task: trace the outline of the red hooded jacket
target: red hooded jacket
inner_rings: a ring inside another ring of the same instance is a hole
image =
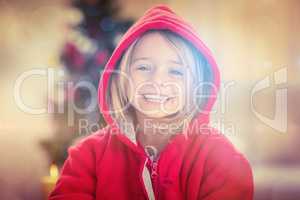
[[[161,152],[158,161],[154,163],[149,160],[147,155],[140,145],[136,145],[129,137],[121,133],[112,116],[108,114],[108,105],[105,99],[111,72],[126,49],[140,36],[148,30],[166,29],[176,33],[192,43],[207,60],[213,74],[215,87],[219,88],[220,83],[219,72],[215,61],[210,52],[197,35],[195,31],[169,8],[161,5],[152,8],[128,30],[113,53],[102,75],[99,87],[99,106],[108,126],[87,137],[74,146],[69,148],[69,155],[63,167],[58,181],[48,200],[141,200],[145,199],[168,200],[249,200],[253,199],[253,180],[252,171],[248,161],[244,158],[222,134],[208,126],[209,120],[209,115],[202,112],[190,123],[186,133],[176,135]],[[212,90],[209,100],[205,106],[204,111],[210,111],[215,101],[217,90]],[[205,125],[201,130],[195,124]]]

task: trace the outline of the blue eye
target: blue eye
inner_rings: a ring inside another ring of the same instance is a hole
[[[151,68],[147,65],[140,65],[136,68],[139,70],[144,71],[149,71],[150,69]]]
[[[182,76],[185,74],[181,71],[177,70],[170,70],[170,73],[177,76]]]

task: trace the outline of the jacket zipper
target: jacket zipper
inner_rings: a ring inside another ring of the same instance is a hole
[[[159,187],[158,182],[159,184],[158,179],[159,178],[158,171],[158,160],[150,160],[150,167],[151,177],[153,185],[153,187],[155,195],[155,199],[158,200],[159,198]]]
[[[167,145],[164,150],[165,151],[160,152],[160,153],[157,158],[152,159],[147,155],[146,161],[144,162],[150,162],[150,176],[152,184],[152,185],[154,192],[154,196],[155,200],[159,200],[159,196],[160,194],[159,189],[160,191],[159,184],[159,177],[158,168],[162,155],[165,154],[166,150],[168,147]]]
[[[155,200],[159,200],[159,196],[160,194],[159,189],[160,191],[159,184],[159,177],[158,168],[162,155],[165,154],[167,146],[164,150],[165,151],[160,152],[160,153],[157,158],[153,159],[153,160],[149,158],[148,159],[150,162],[150,175],[152,180],[155,196]]]

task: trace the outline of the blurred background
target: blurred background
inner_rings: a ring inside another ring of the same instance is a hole
[[[168,4],[180,15],[192,24],[204,41],[214,54],[221,71],[222,87],[212,115],[212,125],[221,130],[249,160],[253,168],[255,183],[255,200],[300,200],[300,116],[298,111],[300,99],[300,88],[298,75],[300,71],[300,21],[300,1],[296,0],[167,0],[163,1],[151,0],[56,0],[49,1],[31,0],[0,0],[0,129],[0,200],[44,200],[56,181],[60,169],[67,155],[67,148],[83,137],[87,136],[105,125],[97,106],[96,90],[92,94],[88,88],[97,88],[100,75],[107,60],[121,37],[134,21],[153,5],[160,3]]]

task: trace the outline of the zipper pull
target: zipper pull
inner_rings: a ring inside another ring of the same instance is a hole
[[[153,161],[151,165],[151,178],[154,178],[158,175],[157,170],[157,165],[158,165],[156,161]]]

